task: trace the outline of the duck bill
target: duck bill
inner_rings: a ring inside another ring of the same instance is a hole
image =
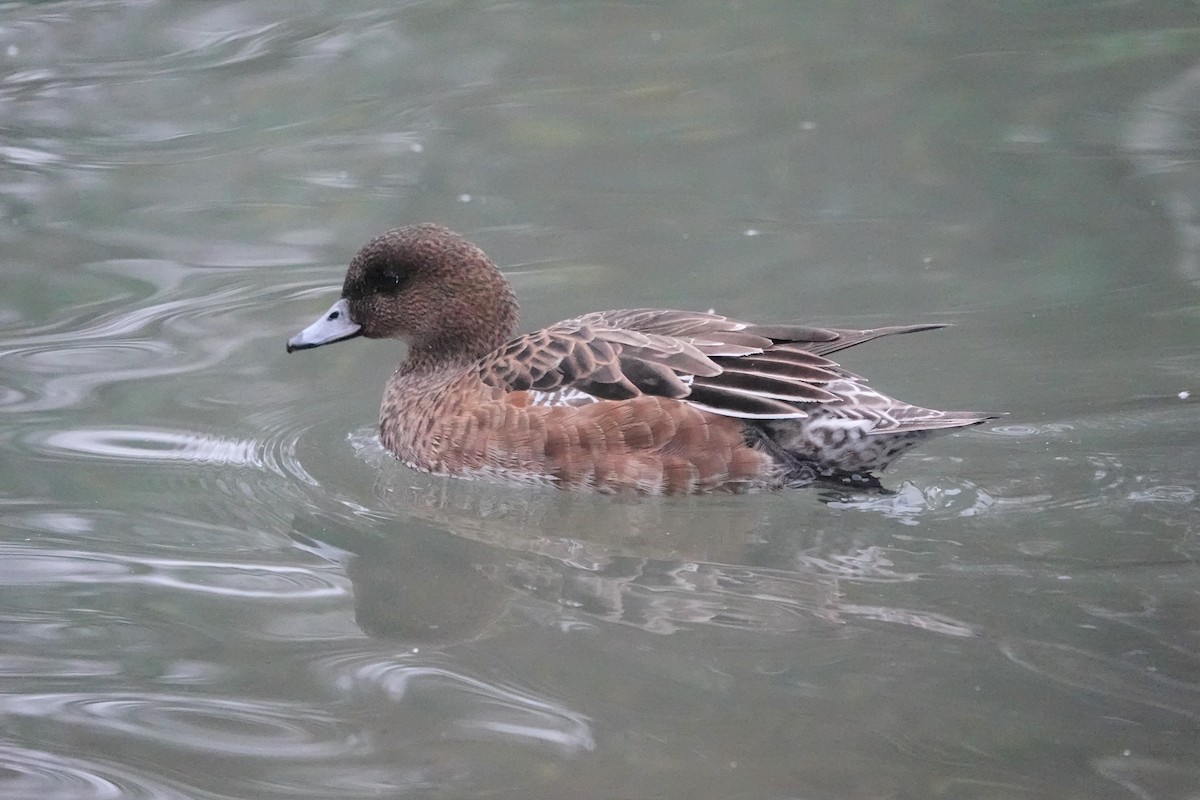
[[[329,310],[316,321],[287,341],[287,352],[318,347],[327,344],[355,337],[361,335],[361,326],[351,321],[347,301],[343,298],[334,303]]]

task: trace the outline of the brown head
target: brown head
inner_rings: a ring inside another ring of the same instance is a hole
[[[288,341],[289,352],[361,335],[370,338],[400,338],[410,343],[409,368],[476,358],[504,344],[516,334],[518,319],[517,301],[509,283],[482,250],[445,228],[430,223],[391,230],[373,239],[356,253],[347,271],[340,300],[316,322]]]

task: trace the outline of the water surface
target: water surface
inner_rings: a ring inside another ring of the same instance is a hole
[[[6,798],[721,797],[1187,798],[1200,794],[1200,456],[1200,176],[1194,163],[1200,36],[1191,4],[1032,3],[473,3],[65,2],[0,7],[0,248],[0,794]],[[884,476],[885,491],[656,499],[590,497],[428,478],[394,463],[374,436],[379,395],[402,347],[362,340],[288,357],[283,341],[328,306],[354,249],[378,231],[433,220],[463,232],[494,256],[519,290],[527,327],[600,308],[658,305],[849,327],[940,320],[956,327],[847,351],[842,362],[891,394],[928,405],[1010,412],[1001,423],[931,442]]]

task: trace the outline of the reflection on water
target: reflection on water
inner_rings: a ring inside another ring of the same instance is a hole
[[[1144,705],[1194,720],[1200,719],[1200,683],[1180,680],[1148,670],[1143,665],[1123,664],[1115,659],[1060,644],[1028,641],[1008,643],[1002,649],[1006,656],[1020,666],[1045,677],[1105,698],[1111,702],[1110,708],[1128,718],[1135,718],[1140,715],[1128,706]],[[1198,665],[1193,657],[1192,670]]]
[[[425,725],[412,723],[408,737],[448,739],[463,741],[500,741],[552,747],[567,755],[593,750],[595,742],[587,719],[580,714],[516,688],[497,685],[455,673],[444,668],[400,663],[393,657],[382,662],[336,656],[315,666],[331,681],[335,693],[379,702],[380,696],[404,711],[406,716],[427,717]],[[431,728],[429,722],[442,719]]]
[[[307,474],[295,456],[295,442],[265,442],[241,440],[225,440],[196,432],[176,431],[160,431],[132,428],[127,430],[111,429],[59,431],[46,436],[44,441],[28,449],[60,459],[65,457],[90,458],[144,465],[158,461],[174,461],[200,463],[218,466],[264,468],[315,485],[315,480]]]
[[[87,759],[65,753],[55,753],[29,748],[5,745],[0,747],[0,758],[6,774],[1,783],[10,798],[45,798],[49,800],[100,800],[104,798],[139,796],[162,798],[166,800],[186,800],[191,796],[187,791],[174,789],[168,782],[153,779],[121,764]]]
[[[312,549],[347,565],[358,596],[391,598],[397,607],[409,606],[414,580],[404,562],[438,551],[436,545],[414,544],[419,529],[413,521],[422,519],[443,537],[448,533],[488,547],[481,563],[455,570],[440,559],[436,575],[452,575],[455,587],[493,584],[562,609],[564,625],[618,623],[661,635],[703,624],[781,634],[805,629],[811,616],[838,623],[846,616],[910,625],[957,636],[973,635],[971,625],[917,610],[846,603],[839,585],[846,580],[907,582],[919,576],[895,571],[879,547],[815,556],[795,554],[791,570],[749,565],[747,550],[759,542],[762,531],[776,526],[766,514],[747,515],[744,506],[719,502],[707,503],[711,527],[697,533],[669,530],[680,511],[673,503],[608,505],[603,516],[595,516],[594,500],[557,494],[517,496],[510,489],[417,476],[391,462],[374,435],[359,434],[353,438],[360,455],[381,472],[376,489],[382,503],[409,518],[406,538],[383,545],[353,532],[354,520],[325,521],[311,537],[328,541],[332,528],[339,543]],[[452,626],[408,620],[401,630],[436,629],[440,638],[456,636]],[[378,636],[385,627],[364,617],[365,602],[358,602],[360,624]],[[494,588],[475,594],[499,605],[502,597]],[[461,600],[444,605],[457,618],[463,606]],[[356,558],[345,552],[367,547],[371,554]]]
[[[195,754],[256,759],[286,759],[325,758],[354,753],[356,738],[348,731],[337,732],[344,724],[315,706],[304,707],[294,704],[230,701],[212,697],[140,693],[127,696],[104,696],[60,694],[30,695],[0,701],[0,708],[19,725],[22,717],[31,717],[77,731],[81,736],[90,732],[151,741],[157,747],[188,751]]]
[[[1138,99],[1123,145],[1130,152],[1142,179],[1150,184],[1156,196],[1160,197],[1173,228],[1178,252],[1176,263],[1180,274],[1200,287],[1200,174],[1195,161],[1197,111],[1200,107],[1200,63],[1190,67],[1163,85],[1155,88]]]
[[[48,436],[41,450],[60,456],[71,454],[107,459],[139,461],[162,459],[206,462],[218,465],[261,466],[262,460],[256,457],[256,449],[253,443],[236,441],[222,441],[201,435],[182,432],[135,430],[80,430],[55,433]]]
[[[0,788],[1,798],[360,798],[369,796],[1183,798],[1200,792],[1197,602],[1200,359],[1197,355],[1194,9],[1164,5],[1135,21],[1111,2],[1047,9],[1030,4],[501,4],[63,3],[7,5],[0,21],[0,240],[4,253],[0,314]],[[388,342],[286,360],[282,342],[338,289],[346,259],[365,238],[394,225],[428,220],[472,233],[518,283],[529,328],[593,308],[658,305],[850,326],[954,320],[956,335],[925,340],[919,359],[883,345],[847,356],[847,365],[921,402],[1012,411],[1002,424],[943,439],[904,461],[873,490],[839,487],[740,497],[642,499],[584,497],[414,475],[382,452],[373,427],[380,391],[400,352]]]

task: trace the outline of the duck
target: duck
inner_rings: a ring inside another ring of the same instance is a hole
[[[878,338],[947,327],[939,322],[858,330],[785,323],[751,323],[709,312],[640,308],[591,312],[527,333],[519,333],[519,306],[512,285],[483,250],[441,225],[426,223],[397,228],[373,238],[350,260],[339,299],[325,313],[286,342],[288,354],[360,337],[406,341],[408,352],[385,386],[378,427],[383,446],[408,467],[428,473],[589,492],[671,495],[783,489],[825,480],[870,481],[910,448],[935,435],[985,423],[999,414],[928,409],[888,397],[829,356]]]

